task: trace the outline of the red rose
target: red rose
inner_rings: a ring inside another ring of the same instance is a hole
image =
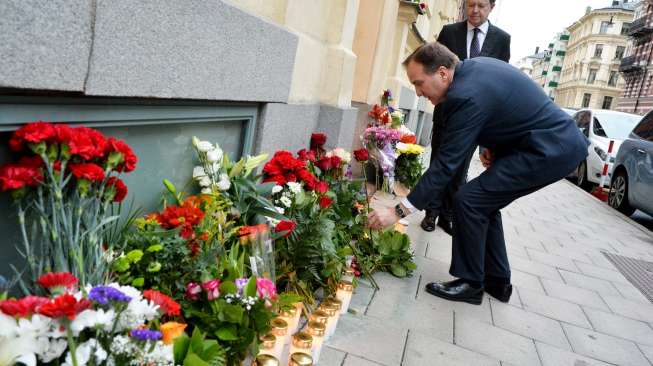
[[[104,180],[105,176],[103,169],[99,166],[95,164],[91,163],[86,163],[84,164],[72,164],[69,166],[70,170],[74,176],[78,179],[85,179],[91,181],[100,181]]]
[[[416,143],[416,139],[415,135],[404,135],[400,138],[400,142],[408,144],[414,144]]]
[[[341,164],[342,160],[340,157],[334,155],[334,156],[331,157],[331,162],[332,168],[339,168]]]
[[[41,286],[51,291],[55,290],[58,288],[70,290],[74,289],[78,282],[78,280],[75,276],[68,272],[50,272],[42,275],[38,278],[37,283]]]
[[[315,162],[316,160],[315,151],[303,149],[297,152],[298,155],[300,160],[305,161]]]
[[[275,232],[282,232],[286,231],[288,232],[282,236],[287,237],[288,237],[296,227],[296,226],[295,222],[287,220],[281,220],[275,227]]]
[[[333,202],[331,199],[325,196],[321,196],[319,199],[319,204],[322,209],[326,209],[326,208],[330,207]]]
[[[322,194],[326,193],[328,191],[329,187],[328,183],[324,181],[319,181],[316,185],[315,190],[317,193]]]
[[[84,298],[78,301],[73,295],[66,293],[59,296],[51,301],[40,306],[37,312],[48,317],[55,318],[65,317],[70,320],[74,320],[77,314],[91,307],[91,303],[88,299]]]
[[[51,300],[45,297],[33,296],[27,296],[19,300],[12,299],[3,301],[0,301],[0,310],[7,315],[15,317],[28,317],[37,312],[40,306],[50,301]]]
[[[357,161],[362,163],[368,161],[369,157],[369,153],[367,149],[365,148],[360,148],[362,149],[354,150],[354,156]]]
[[[107,189],[113,190],[113,202],[118,202],[116,203],[122,202],[128,193],[128,188],[121,179],[114,177],[110,177],[107,182]]]
[[[14,164],[6,164],[0,168],[0,190],[4,191],[18,189],[28,186],[36,186],[43,178],[40,169],[28,166],[22,166]]]
[[[38,143],[52,139],[56,134],[53,124],[40,121],[24,125],[16,131],[13,134],[9,142],[10,148],[14,151],[18,151],[22,149],[25,143]]]
[[[311,150],[318,149],[323,147],[327,140],[327,136],[325,134],[321,133],[314,133],[311,135],[310,146]]]
[[[117,171],[122,172],[130,172],[134,170],[136,166],[138,158],[133,152],[132,150],[124,141],[113,138],[109,138],[107,146],[107,153],[117,152],[122,154],[122,159],[121,163],[116,168]]]
[[[328,157],[324,157],[317,161],[316,166],[323,172],[325,172],[333,168],[332,161],[332,159]]]
[[[160,310],[165,314],[169,316],[176,316],[180,315],[180,305],[168,296],[158,291],[154,290],[145,290],[142,296],[159,306]]]

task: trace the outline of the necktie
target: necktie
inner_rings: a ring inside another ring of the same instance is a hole
[[[478,34],[481,30],[478,28],[474,28],[474,33],[470,47],[469,58],[474,58],[479,56],[480,54],[480,47],[478,38]]]

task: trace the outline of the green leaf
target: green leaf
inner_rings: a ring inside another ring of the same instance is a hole
[[[392,274],[398,277],[402,278],[407,276],[407,272],[405,268],[405,267],[400,264],[393,263],[390,267],[391,271]]]
[[[235,284],[233,282],[229,281],[225,281],[220,284],[219,288],[221,293],[228,294],[233,294],[237,292],[237,288]]]
[[[151,246],[146,249],[147,252],[157,252],[163,250],[163,246],[160,244],[156,244]]]
[[[118,258],[113,262],[113,268],[118,272],[125,272],[129,270],[130,266],[130,262],[128,258],[124,256],[122,256]]]
[[[224,320],[228,322],[238,324],[242,321],[244,310],[240,305],[227,304],[222,310],[224,316]]]
[[[174,357],[175,365],[181,365],[185,357],[188,352],[190,344],[190,339],[185,332],[175,339],[173,347],[173,353]]]
[[[233,341],[238,340],[238,336],[236,328],[236,326],[232,324],[229,325],[225,326],[224,326],[218,329],[215,333],[218,338],[219,339],[225,341]]]
[[[190,345],[191,351],[195,352],[196,353],[201,353],[204,349],[203,340],[204,342],[204,337],[205,337],[203,333],[200,329],[196,327],[193,331],[190,341]]]
[[[246,286],[245,291],[245,296],[255,297],[257,293],[257,280],[255,276],[251,276]]]
[[[412,270],[410,271],[417,269],[417,266],[414,262],[410,261],[405,263],[404,262],[405,267],[409,270]]]
[[[203,360],[197,355],[196,354],[191,352],[187,356],[184,361],[183,366],[211,366],[209,363]]]
[[[144,279],[143,277],[139,277],[133,280],[132,279],[131,285],[134,287],[139,288],[143,286],[144,284]]]
[[[143,257],[143,253],[142,251],[138,249],[134,249],[126,254],[126,256],[129,260],[130,262],[135,263],[139,262],[142,258]]]

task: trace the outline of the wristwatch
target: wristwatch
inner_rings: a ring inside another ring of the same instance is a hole
[[[401,218],[403,219],[404,218],[407,216],[406,211],[405,213],[401,205],[402,204],[397,204],[395,207],[395,214]]]

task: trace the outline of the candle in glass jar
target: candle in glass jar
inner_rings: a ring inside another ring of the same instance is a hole
[[[301,302],[297,302],[294,304],[296,312],[294,319],[294,323],[295,327],[293,333],[297,332],[299,329],[300,321],[304,307],[304,306],[303,302],[299,301]]]
[[[279,317],[287,322],[288,326],[288,336],[284,340],[284,345],[290,343],[290,335],[294,334],[298,325],[295,321],[295,317],[297,312],[295,307],[292,308],[284,309],[279,312]]]
[[[342,301],[336,298],[330,297],[324,300],[326,304],[334,306],[337,310],[335,318],[335,323],[337,324],[339,320],[341,312],[342,306]],[[331,329],[331,333],[329,337],[335,333],[336,326],[334,325],[335,326]]]
[[[316,321],[309,321],[309,322],[305,331],[313,337],[313,342],[311,355],[315,364],[319,363],[319,358],[323,344],[325,332],[326,329],[325,324],[320,323]]]
[[[353,283],[346,281],[342,281],[338,283],[338,288],[336,294],[336,298],[342,301],[341,314],[345,314],[348,310],[351,300],[353,293]]]
[[[315,321],[324,325],[326,329],[329,317],[327,313],[322,310],[319,309],[315,311],[309,316],[309,321]]]
[[[279,362],[277,358],[272,355],[266,354],[259,354],[256,358],[251,364],[251,366],[279,366]]]
[[[308,354],[300,352],[291,355],[290,358],[288,365],[291,366],[314,366],[313,362],[312,357]]]
[[[329,315],[325,335],[325,340],[328,340],[335,331],[339,315],[339,308],[334,304],[324,302],[320,305],[319,309],[324,311]]]
[[[286,321],[278,317],[270,320],[271,332],[276,338],[273,355],[279,360],[280,360],[283,353],[284,345],[284,339],[288,337],[288,325]]]
[[[258,354],[261,355],[266,354],[271,355],[276,357],[275,354],[276,336],[272,334],[268,334],[263,336],[260,340],[261,340]]]
[[[347,267],[343,270],[342,274],[341,279],[343,281],[353,282],[355,272],[353,268],[349,267]]]
[[[289,355],[292,355],[296,353],[305,353],[310,355],[312,350],[313,338],[311,335],[306,332],[299,332],[295,334],[294,333],[292,341],[289,351]]]

